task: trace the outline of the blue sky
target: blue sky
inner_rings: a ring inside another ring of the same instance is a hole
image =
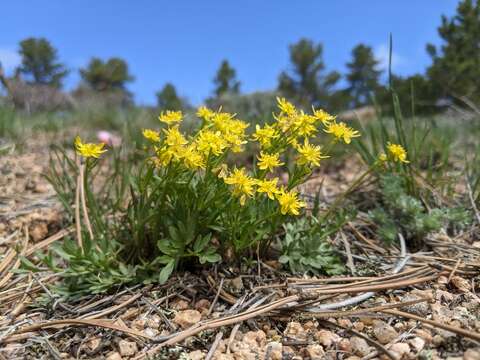
[[[439,43],[437,28],[442,14],[449,16],[454,14],[458,0],[406,0],[398,1],[376,0],[315,0],[293,1],[281,0],[207,1],[183,0],[167,1],[139,0],[135,1],[117,0],[49,0],[45,1],[5,0],[0,5],[2,16],[0,23],[0,60],[10,72],[18,62],[17,45],[20,40],[31,36],[48,38],[58,49],[60,57],[72,71],[66,83],[67,90],[73,88],[79,81],[78,70],[93,56],[104,58],[118,56],[127,60],[135,80],[129,87],[138,103],[151,104],[155,102],[155,92],[167,82],[173,82],[180,93],[196,105],[213,92],[212,78],[222,59],[227,58],[236,69],[244,92],[273,89],[276,85],[279,72],[289,68],[288,45],[303,37],[324,43],[324,59],[329,70],[343,71],[351,50],[356,44],[363,42],[373,47],[377,56],[385,62],[388,52],[388,37],[391,32],[394,38],[393,71],[405,75],[423,71],[430,61],[425,49],[426,42]]]

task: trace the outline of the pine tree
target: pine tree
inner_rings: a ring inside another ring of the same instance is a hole
[[[358,107],[363,106],[369,103],[371,94],[376,92],[380,86],[379,81],[382,71],[378,69],[379,62],[375,58],[371,47],[359,43],[352,51],[352,58],[351,62],[347,63],[348,72],[346,78],[349,84],[347,91],[351,99],[350,105],[355,108]]]
[[[333,86],[337,83],[340,78],[340,74],[334,71],[324,74],[325,66],[323,59],[323,48],[322,44],[314,44],[311,40],[305,39],[301,39],[297,43],[290,45],[289,49],[290,55],[290,59],[293,70],[289,72],[284,71],[280,74],[278,88],[279,92],[299,105],[306,108],[310,107],[312,103],[317,106],[327,106],[329,97]]]
[[[433,44],[427,44],[427,50],[432,58],[433,62],[427,73],[434,85],[435,89],[440,90],[440,97],[458,98],[464,96],[474,100],[480,100],[480,88],[479,84],[480,74],[480,1],[476,0],[463,0],[458,5],[456,15],[451,18],[442,17],[442,25],[437,29],[443,43],[438,50]]]
[[[177,93],[175,86],[171,83],[167,83],[160,91],[156,93],[158,107],[163,110],[174,110],[176,111],[184,109],[184,103]]]
[[[134,78],[129,73],[128,65],[122,58],[111,58],[106,61],[93,57],[86,68],[80,69],[80,75],[87,85],[93,90],[103,92],[118,90],[124,91],[127,82],[131,82]]]
[[[232,94],[238,94],[240,90],[240,82],[236,78],[236,69],[232,68],[227,60],[223,60],[220,66],[214,79],[215,88],[214,93],[217,98],[227,93]]]
[[[68,73],[63,64],[58,62],[58,57],[57,50],[51,45],[49,41],[44,38],[28,38],[20,42],[20,48],[19,52],[21,56],[21,64],[18,69],[18,73],[22,74],[29,83],[47,85],[58,88],[62,86],[62,81]]]

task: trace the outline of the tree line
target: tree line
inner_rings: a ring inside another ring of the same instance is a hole
[[[455,16],[449,18],[443,16],[438,31],[443,44],[438,48],[428,43],[426,49],[432,60],[431,65],[424,72],[405,77],[391,75],[386,83],[382,82],[384,70],[380,68],[372,48],[364,44],[359,44],[352,49],[350,61],[346,64],[347,72],[343,75],[336,71],[327,71],[323,58],[323,44],[309,39],[302,39],[289,46],[290,70],[281,72],[275,92],[286,97],[301,107],[314,106],[326,108],[332,112],[375,104],[388,111],[391,88],[398,93],[402,108],[419,113],[431,113],[439,110],[443,104],[480,101],[480,89],[478,83],[480,72],[480,0],[464,0],[459,3]],[[19,47],[21,63],[15,72],[15,76],[30,84],[61,88],[64,80],[69,72],[59,58],[57,49],[45,38],[29,38],[20,42]],[[117,57],[102,59],[95,57],[84,67],[79,70],[82,81],[79,88],[98,93],[108,93],[117,92],[131,96],[126,85],[134,79],[125,60]],[[207,103],[223,97],[239,95],[241,90],[241,84],[237,77],[236,71],[227,60],[223,59],[213,80],[214,90]],[[184,109],[189,107],[188,101],[180,96],[172,83],[167,83],[157,94],[157,107],[164,109]],[[346,86],[340,88],[339,83],[342,78]]]

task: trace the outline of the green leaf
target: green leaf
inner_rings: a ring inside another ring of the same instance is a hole
[[[200,235],[195,242],[194,245],[193,249],[195,253],[199,253],[202,252],[202,251],[209,242],[211,238],[211,234],[209,234],[205,236],[201,237]]]
[[[164,284],[168,279],[172,273],[174,269],[175,265],[175,261],[173,258],[160,272],[159,277],[158,279],[160,284]]]
[[[203,264],[207,262],[212,263],[218,262],[221,260],[221,256],[219,254],[215,253],[213,254],[211,254],[201,255],[199,258],[200,263]]]

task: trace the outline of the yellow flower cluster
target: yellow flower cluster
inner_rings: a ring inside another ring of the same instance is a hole
[[[80,137],[76,136],[74,143],[76,151],[78,154],[86,158],[92,157],[95,158],[99,158],[101,154],[108,151],[104,149],[105,144],[103,143],[98,144],[92,143],[83,143]]]
[[[384,163],[388,161],[398,162],[405,163],[410,163],[407,159],[407,152],[403,147],[402,145],[397,144],[393,144],[389,141],[387,144],[387,153],[389,154],[381,153],[378,158],[378,159],[380,163]]]
[[[323,126],[325,132],[333,135],[333,142],[341,141],[347,144],[349,144],[353,138],[360,136],[359,132],[348,126],[345,123],[336,121],[336,117],[321,109],[313,109],[312,114],[308,114],[301,110],[297,110],[294,105],[283,98],[277,98],[279,112],[273,115],[277,122],[270,124],[262,126],[257,125],[254,133],[252,139],[260,144],[262,151],[266,151],[277,154],[285,151],[288,146],[293,147],[297,153],[297,164],[303,166],[314,167],[320,165],[321,160],[328,157],[322,153],[321,147],[311,144],[309,138],[315,135],[318,131],[319,125]],[[273,161],[270,167],[266,165],[265,160],[258,163],[261,169],[271,169],[275,166]]]
[[[406,151],[401,145],[397,144],[393,144],[389,142],[387,145],[387,149],[393,161],[397,162],[410,163],[407,159],[407,153]]]
[[[166,112],[162,112],[159,118],[160,121],[169,125],[176,123],[180,123],[183,119],[183,115],[181,111],[173,111],[167,110]]]
[[[269,179],[255,179],[247,174],[244,168],[238,169],[235,168],[231,174],[223,179],[225,183],[233,186],[233,195],[240,197],[240,204],[244,205],[247,199],[254,196],[255,192],[266,195],[269,199],[278,201],[281,213],[284,215],[288,214],[299,215],[299,210],[307,205],[304,202],[298,199],[298,194],[295,190],[288,191],[283,187],[278,187],[278,178]]]
[[[236,115],[219,110],[215,111],[203,106],[196,111],[197,117],[202,120],[199,130],[191,136],[186,136],[179,130],[184,116],[180,111],[168,111],[160,113],[159,120],[168,126],[161,131],[144,128],[143,136],[150,141],[155,151],[154,162],[159,166],[167,166],[171,163],[181,164],[189,170],[202,170],[209,169],[220,179],[232,188],[232,194],[240,199],[240,204],[244,205],[249,198],[253,198],[258,194],[277,202],[281,213],[286,214],[298,215],[301,208],[305,206],[304,202],[298,199],[298,194],[295,190],[279,185],[279,180],[271,174],[284,165],[283,156],[290,148],[295,151],[299,175],[294,180],[297,185],[299,180],[304,181],[313,167],[320,166],[321,160],[328,157],[319,145],[315,145],[311,140],[319,132],[319,127],[323,127],[324,131],[333,135],[334,141],[339,140],[349,144],[352,138],[359,136],[358,132],[343,123],[337,123],[335,117],[320,109],[313,109],[311,114],[298,109],[284,98],[277,98],[278,111],[274,116],[275,120],[272,124],[257,125],[250,139],[259,143],[260,147],[256,163],[252,171],[253,176],[249,175],[245,168],[235,168],[230,171],[225,163],[225,156],[229,153],[241,152],[247,142],[246,123],[236,118]]]
[[[167,128],[161,132],[150,129],[143,129],[143,136],[148,140],[154,143],[154,147],[156,154],[154,162],[160,166],[166,166],[173,161],[178,162],[182,162],[190,170],[205,169],[207,161],[210,156],[217,157],[222,155],[228,149],[234,152],[238,152],[242,151],[242,147],[246,142],[246,136],[245,131],[248,125],[244,122],[235,118],[235,115],[223,112],[216,112],[204,107],[200,107],[197,112],[197,117],[204,119],[204,124],[196,135],[188,138],[180,131],[179,127],[183,119],[183,115],[181,111],[166,111],[161,113],[159,120],[163,123],[167,124]]]
[[[326,126],[325,132],[332,134],[337,141],[342,141],[346,144],[350,144],[352,138],[358,137],[360,136],[359,132],[346,125],[344,122],[336,123],[338,122],[329,122]]]
[[[320,166],[320,160],[329,157],[322,155],[321,146],[310,145],[308,138],[306,138],[303,145],[298,145],[297,148],[298,154],[299,152],[298,164],[305,165]]]

